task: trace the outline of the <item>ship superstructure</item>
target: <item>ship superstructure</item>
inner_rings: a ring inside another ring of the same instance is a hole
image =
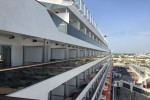
[[[111,85],[111,70],[112,64],[111,51],[106,40],[102,34],[98,26],[95,22],[94,19],[83,2],[82,0],[1,0],[0,3],[0,94],[5,96],[3,98],[9,98],[13,97],[18,98],[34,99],[45,100],[88,100],[98,100],[102,99],[104,100],[110,98],[110,91],[107,91],[107,95],[103,95],[106,90],[110,90]]]

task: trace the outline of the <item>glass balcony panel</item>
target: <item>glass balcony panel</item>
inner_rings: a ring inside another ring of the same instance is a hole
[[[46,79],[50,78],[56,75],[60,74],[77,67],[82,65],[93,61],[97,59],[93,58],[89,59],[87,57],[86,61],[83,57],[83,59],[73,60],[68,61],[70,62],[63,61],[55,63],[56,62],[48,63],[49,64],[34,65],[34,67],[30,67],[30,65],[27,67],[22,66],[22,68],[5,70],[5,71],[0,70],[0,93],[1,95],[5,95],[16,91],[18,90],[29,86],[42,81]],[[71,66],[73,67],[70,67]]]
[[[88,10],[87,10],[86,6],[82,0],[74,0],[74,5],[79,9],[80,13],[82,13],[84,17],[88,20],[89,20],[89,23],[95,27],[98,32],[99,32],[96,24],[92,16]]]
[[[68,34],[82,40],[97,46],[101,47],[101,45],[95,41],[90,38],[89,37],[78,30],[76,29],[72,26],[68,24],[67,29],[68,27],[67,32]]]
[[[79,10],[80,6],[80,0],[74,0],[74,4]]]

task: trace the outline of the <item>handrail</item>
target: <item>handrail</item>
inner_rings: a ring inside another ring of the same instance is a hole
[[[105,75],[103,75],[102,80],[101,80],[99,85],[98,86],[91,100],[95,100],[96,95],[99,89],[102,84],[104,85],[104,83],[105,83],[107,78],[106,77],[110,68],[110,64],[109,66],[110,61],[109,63],[110,59],[107,64],[108,66],[106,70]],[[100,94],[101,95],[103,90],[104,89],[101,89]],[[104,78],[105,78],[105,79],[104,80]],[[99,95],[99,97],[100,97],[100,96]]]
[[[90,82],[86,87],[80,94],[76,99],[77,100],[82,100],[86,94],[92,86],[93,84],[99,76],[101,72],[105,69],[105,67],[108,63],[110,61],[107,61],[107,62],[97,74]]]
[[[72,0],[75,2],[74,5],[78,5],[81,11],[82,9],[83,13],[84,14],[85,14],[87,20],[89,20],[89,22],[98,32],[98,29],[93,17],[92,16],[90,12],[88,10],[83,1],[84,0]],[[90,17],[88,19],[87,15],[88,16]],[[88,11],[88,15],[87,14]]]
[[[58,61],[48,62],[36,64],[29,65],[19,66],[15,66],[10,68],[0,69],[0,72],[9,71],[10,70],[14,70],[26,68],[34,67],[48,64],[52,64],[62,62],[68,61],[79,60],[79,58],[75,59],[63,60]]]
[[[46,96],[48,96],[47,94],[52,90],[64,83],[71,79],[72,78],[78,75],[88,69],[92,67],[96,64],[108,58],[110,56],[105,57],[103,58],[89,63],[73,69],[58,75],[51,78],[47,79],[43,81],[30,86],[23,89],[19,91],[17,91],[13,93],[8,95],[9,96],[18,96],[22,95],[21,96],[26,98],[26,97],[38,99],[45,98],[45,99],[49,98]],[[39,87],[41,87],[41,91],[38,91]],[[29,94],[29,92],[31,92],[32,90],[32,94]]]
[[[34,99],[29,99],[23,98],[11,97],[0,95],[0,100],[36,100]]]
[[[122,79],[120,82],[122,83],[122,85],[121,86],[124,87],[123,85],[123,83],[126,83],[127,84],[130,85],[130,88],[133,91],[137,93],[139,93],[146,96],[147,97],[150,98],[150,90],[144,88],[142,88],[133,84],[128,83],[129,82],[123,81]],[[133,88],[135,87],[135,88],[138,88],[140,90],[140,92],[136,91]],[[125,88],[129,89],[126,86]],[[132,85],[132,86],[131,85]],[[141,92],[141,93],[140,93]]]
[[[144,76],[144,72],[136,67],[138,67],[139,66],[134,66],[134,64],[132,68],[136,70],[135,71],[141,75],[143,78]],[[143,73],[142,74],[142,72],[143,72]]]
[[[86,20],[88,21],[90,25],[94,27],[98,33],[102,33],[101,32],[98,25],[97,24],[94,20],[94,17],[93,19],[92,15],[87,8],[83,1],[84,0],[73,0],[73,2],[76,2],[74,4],[76,8],[78,9],[76,6],[79,6],[80,10],[82,10],[84,16],[86,16]],[[106,47],[108,47],[107,43],[105,39],[102,40],[104,41],[100,40],[103,42]],[[83,10],[81,6],[81,4],[83,6]],[[102,34],[100,34],[102,38],[103,37],[104,38],[102,35]],[[81,8],[80,9],[80,7],[81,7]],[[88,13],[87,14],[87,12],[88,12]]]
[[[55,15],[53,12],[50,11],[48,11],[51,16],[55,16],[55,18],[57,18],[63,22],[65,23],[68,29],[67,29],[67,32],[66,32],[68,35],[71,35],[71,36],[78,38],[84,41],[89,43],[102,48],[105,49],[108,47],[103,43],[103,41],[101,41],[99,44],[98,42],[95,41],[80,31],[78,30],[70,24],[63,20],[63,19]],[[77,31],[78,33],[81,33],[82,36],[79,37],[77,37],[73,35],[73,32],[70,32],[69,34],[68,30],[74,30]],[[85,37],[85,39],[81,39],[81,37]],[[100,43],[102,43],[100,44]],[[52,17],[53,18],[53,17]],[[68,27],[69,27],[69,28]],[[88,40],[87,40],[88,39]]]

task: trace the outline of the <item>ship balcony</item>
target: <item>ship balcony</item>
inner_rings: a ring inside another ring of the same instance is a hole
[[[76,25],[69,23],[66,22],[62,19],[57,16],[51,12],[49,11],[50,14],[55,24],[59,31],[60,31],[67,34],[79,39],[94,45],[99,47],[102,48],[107,49],[103,43],[99,43],[94,40],[88,36],[87,35],[85,29],[84,31],[84,27],[83,29],[79,30],[77,29],[78,27]],[[82,26],[80,27],[82,28]]]
[[[101,95],[103,86],[104,86],[105,79],[108,71],[110,67],[109,63],[110,65],[110,60],[108,60],[107,63],[105,63],[101,69],[95,76],[87,86],[80,94],[76,99],[77,100],[93,100],[98,99],[99,95]]]
[[[86,6],[82,0],[73,0],[74,2],[75,7],[78,9],[81,14],[85,17],[87,21],[89,21],[90,24],[97,30],[98,30],[98,27],[93,23],[95,23],[93,18],[89,11],[87,10]]]
[[[74,0],[74,4],[79,10],[80,8],[80,0]]]
[[[32,64],[23,66],[14,67],[10,68],[0,69],[0,95],[6,95],[24,88],[34,84],[52,77],[65,72],[69,70],[73,69],[77,67],[96,60],[100,58],[92,57],[94,58],[82,58],[78,59],[64,60],[49,62],[36,64]]]
[[[48,64],[32,67],[20,69],[15,71],[16,70],[9,70],[1,72],[1,78],[0,79],[3,79],[1,83],[1,88],[5,88],[16,89],[14,90],[9,92],[7,96],[14,97],[20,97],[32,99],[49,100],[69,100],[75,98],[78,100],[81,100],[85,98],[93,98],[93,95],[100,94],[101,88],[103,87],[107,73],[110,67],[111,56],[109,56],[102,58],[93,60],[88,62],[84,61],[83,62],[69,61],[65,62],[67,63],[62,62],[58,63],[53,62],[53,64]],[[57,74],[53,74],[51,73],[57,72]],[[32,91],[32,93],[29,92]]]
[[[67,6],[69,7],[67,8],[71,8],[71,7],[75,9],[78,13],[79,15],[80,13],[80,17],[78,16],[79,19],[82,20],[80,19],[85,19],[84,23],[83,21],[84,24],[88,23],[87,26],[92,30],[95,32],[97,33],[95,34],[99,34],[100,32],[98,27],[94,20],[94,19],[91,14],[88,10],[86,6],[82,0],[62,0],[54,1],[56,0],[52,1],[54,0],[50,1],[52,0],[48,1],[38,0],[40,2],[49,10],[54,10],[54,9],[57,10],[56,9],[63,10],[60,8],[66,9],[66,6],[64,7],[59,8],[61,7],[59,6],[55,8],[53,8],[50,6],[52,6],[51,2],[56,2],[54,3],[58,2],[58,4],[65,5],[66,2],[68,2],[71,4]],[[75,11],[73,11],[70,9],[73,13]],[[50,7],[52,8],[50,9],[49,9]],[[102,35],[101,38],[103,38]],[[63,18],[65,19],[64,16]],[[57,12],[59,11],[57,11],[55,11]],[[70,6],[71,5],[73,6]],[[63,23],[62,24],[63,26]],[[104,43],[105,45],[105,42]]]

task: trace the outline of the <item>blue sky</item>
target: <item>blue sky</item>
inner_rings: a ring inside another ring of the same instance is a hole
[[[103,34],[107,35],[107,39],[109,43],[110,48],[116,53],[150,53],[150,0],[83,0],[99,26]]]

